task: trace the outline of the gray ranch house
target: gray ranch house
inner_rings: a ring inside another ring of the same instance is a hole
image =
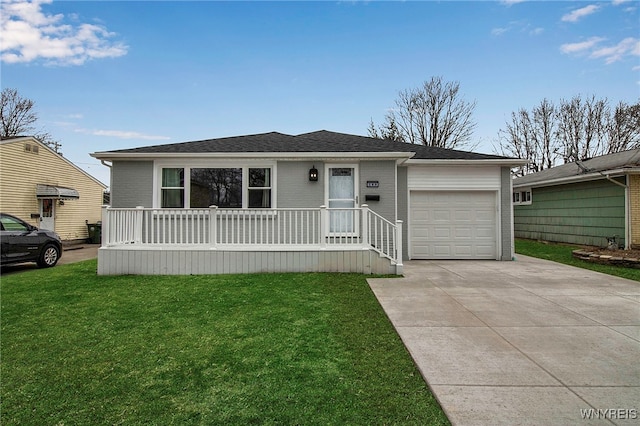
[[[93,153],[94,157],[111,167],[111,205],[102,209],[102,244],[98,256],[98,274],[206,274],[299,271],[326,271],[401,274],[403,261],[409,259],[478,259],[511,260],[514,252],[511,168],[525,161],[499,156],[422,146],[326,131],[319,131],[294,136],[275,132]]]

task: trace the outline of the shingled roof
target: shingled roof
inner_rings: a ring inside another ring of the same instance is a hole
[[[412,159],[473,160],[510,160],[507,157],[425,146],[321,130],[295,136],[275,132],[204,140],[151,146],[95,153],[91,155],[98,158],[107,158],[111,154],[116,154],[120,157],[124,154],[131,154],[135,156],[142,154],[168,154],[173,153],[188,154],[217,153],[357,153],[375,152],[380,153],[415,153]]]
[[[569,163],[517,178],[513,181],[513,185],[518,187],[527,186],[543,186],[556,181],[591,179],[598,177],[615,172],[619,173],[635,169],[636,171],[640,170],[640,149],[634,149],[596,157],[576,163]]]

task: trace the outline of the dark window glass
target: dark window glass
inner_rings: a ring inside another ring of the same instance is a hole
[[[242,208],[242,168],[192,168],[190,175],[190,208],[204,208],[213,205],[225,208]]]

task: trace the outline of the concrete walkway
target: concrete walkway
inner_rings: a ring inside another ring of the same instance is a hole
[[[437,399],[454,425],[561,425],[640,424],[640,283],[524,256],[513,262],[481,261],[412,261],[405,263],[405,278],[369,279],[369,284],[396,329]]]

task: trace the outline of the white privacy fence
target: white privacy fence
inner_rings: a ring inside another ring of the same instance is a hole
[[[329,209],[324,206],[318,208],[278,209],[221,209],[214,206],[201,209],[112,208],[107,206],[103,207],[102,230],[102,247],[111,247],[125,245],[150,246],[207,246],[211,248],[243,248],[255,250],[268,250],[272,248],[319,249],[330,247],[361,248],[371,249],[401,264],[402,256],[402,220],[394,224],[363,205],[359,208]]]

